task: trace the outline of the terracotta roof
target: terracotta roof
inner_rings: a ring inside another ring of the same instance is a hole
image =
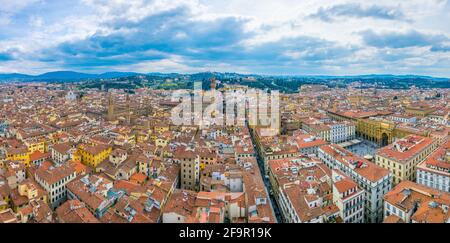
[[[344,165],[350,167],[352,163],[358,164],[353,170],[358,174],[372,182],[376,182],[390,174],[389,170],[381,167],[363,158],[359,157],[355,155],[349,151],[335,144],[328,145],[320,146],[320,150],[330,155]]]
[[[95,217],[84,205],[84,204],[77,200],[68,200],[55,210],[58,218],[60,222],[69,223],[99,223],[99,221]]]
[[[405,162],[411,159],[417,155],[432,144],[433,142],[432,138],[423,137],[415,135],[410,135],[378,150],[377,155],[391,159],[392,159],[398,162]]]
[[[72,148],[70,144],[68,143],[61,143],[59,144],[54,144],[53,147],[54,150],[61,154],[65,154]]]
[[[404,223],[404,222],[401,218],[397,216],[392,214],[393,215],[390,215],[384,219],[383,223]]]
[[[442,145],[425,160],[418,165],[418,168],[421,169],[432,171],[434,173],[440,174],[445,176],[450,177],[450,154],[450,141],[448,141],[448,142]]]
[[[73,173],[76,173],[74,168],[72,165],[68,164],[64,164],[64,165],[54,167],[52,166],[48,168],[46,168],[42,166],[36,171],[36,176],[37,176],[48,183],[50,185],[51,185],[67,177]]]
[[[449,218],[448,210],[444,210],[443,206],[448,208],[450,205],[450,193],[444,192],[434,189],[409,181],[402,181],[384,196],[384,200],[390,204],[398,208],[406,213],[412,212],[413,214],[411,218],[419,222],[446,222]],[[418,207],[416,213],[411,211]]]
[[[37,161],[35,160],[45,159],[49,157],[51,155],[48,153],[43,153],[39,151],[37,151],[33,152],[30,156],[30,161]]]

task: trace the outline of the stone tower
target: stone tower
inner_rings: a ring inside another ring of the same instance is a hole
[[[211,90],[215,90],[217,85],[217,82],[215,78],[216,77],[212,77],[210,80]]]
[[[114,109],[115,111],[114,107],[115,108],[114,100],[111,93],[109,93],[108,98],[108,106],[107,117],[108,121],[110,121],[114,120],[115,116]]]
[[[131,122],[131,110],[130,97],[128,93],[127,92],[126,101],[126,105],[127,117],[127,121],[129,125]]]

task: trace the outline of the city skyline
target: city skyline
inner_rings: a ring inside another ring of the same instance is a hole
[[[450,0],[412,0],[404,1],[370,0],[0,0],[0,224],[98,224],[119,225],[123,231],[94,232],[103,239],[108,235],[130,241],[133,234],[156,240],[278,240],[285,237],[314,235],[305,224],[450,224],[450,13]],[[127,230],[125,224],[146,225],[144,231]],[[338,235],[319,225],[333,242]],[[35,238],[45,231],[36,234],[28,231],[24,234]],[[5,230],[9,236],[21,236]],[[393,235],[406,235],[397,230]],[[353,231],[349,237],[358,238]]]
[[[0,223],[199,223],[194,230],[203,230],[201,223],[223,224],[227,228],[232,223],[262,223],[263,229],[271,230],[270,223],[449,223],[450,104],[448,88],[423,86],[412,87],[400,79],[396,81],[379,79],[375,82],[363,84],[359,79],[327,84],[313,84],[300,81],[294,84],[282,79],[231,75],[227,76],[212,75],[193,85],[194,90],[187,90],[188,77],[175,76],[168,78],[146,76],[72,82],[59,79],[47,82],[0,82]],[[172,228],[179,238],[185,237],[182,231]],[[200,90],[201,85],[208,85],[210,89]],[[195,238],[203,237],[189,234]]]
[[[220,1],[107,1],[86,0],[65,2],[61,1],[27,0],[18,2],[1,1],[0,14],[0,73],[23,73],[35,75],[51,71],[66,70],[89,73],[100,73],[114,71],[149,73],[153,72],[172,73],[191,73],[211,71],[269,75],[313,75],[410,74],[449,78],[450,54],[449,20],[450,0],[423,1],[419,0],[397,3],[386,1],[361,2],[357,1],[257,1],[229,1],[225,4]]]

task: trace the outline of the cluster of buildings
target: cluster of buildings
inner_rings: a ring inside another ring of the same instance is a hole
[[[200,130],[198,126],[173,125],[170,118],[172,108],[178,104],[170,101],[171,92],[166,91],[143,89],[131,94],[121,90],[114,90],[108,93],[95,90],[73,91],[73,87],[34,84],[30,85],[5,85],[0,93],[4,102],[0,103],[2,123],[0,142],[0,222],[150,223],[193,222],[230,223],[273,223],[277,221],[258,165],[250,131],[247,127],[212,127]]]
[[[335,143],[336,144],[345,142],[351,140],[355,139],[356,133],[356,127],[354,123],[347,121],[336,121],[328,120],[331,118],[326,118],[326,121],[313,118],[310,118],[303,121],[302,125],[302,129],[307,132],[311,134],[316,134],[323,139],[331,143]]]
[[[284,216],[283,222],[361,222],[357,215],[362,212],[362,222],[450,222],[448,216],[448,196],[450,192],[448,185],[449,162],[448,155],[449,116],[450,112],[448,90],[399,90],[355,89],[351,87],[345,90],[339,89],[331,90],[321,86],[309,85],[302,87],[300,94],[285,95],[282,99],[281,130],[284,135],[259,139],[258,147],[268,171],[276,199]],[[417,210],[424,215],[436,213],[439,220],[425,218],[421,220],[393,220],[392,212],[387,213],[386,208],[393,206],[386,198],[406,184],[432,198],[442,197],[438,203],[421,203],[422,198],[413,198],[409,214],[414,214]],[[304,141],[318,143],[308,150],[298,150],[299,146],[293,142],[302,132],[311,138]],[[356,200],[344,207],[346,196]],[[304,178],[302,170],[309,170],[310,176]],[[311,198],[319,199],[316,204],[308,204]],[[335,215],[325,210],[335,207]]]
[[[171,110],[180,103],[171,101],[171,91],[149,89],[100,91],[95,89],[75,91],[76,85],[38,84],[0,84],[0,222],[71,223],[273,223],[277,222],[310,223],[449,222],[450,188],[449,177],[450,149],[449,98],[444,90],[386,90],[349,88],[344,90],[311,85],[303,87],[298,94],[281,94],[279,128],[272,137],[261,131],[268,128],[260,125],[220,126],[174,125],[171,119]],[[225,89],[247,89],[243,86],[230,87]]]

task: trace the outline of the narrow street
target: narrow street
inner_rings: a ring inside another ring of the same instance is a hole
[[[256,151],[256,144],[255,139],[252,133],[251,134],[250,132],[252,141],[256,153],[256,157],[261,174],[265,187],[266,192],[269,197],[269,202],[273,212],[276,218],[277,223],[281,223],[283,222],[281,212],[275,199],[273,195],[273,190],[271,184],[269,180],[265,175],[264,168],[264,164],[263,160]]]

